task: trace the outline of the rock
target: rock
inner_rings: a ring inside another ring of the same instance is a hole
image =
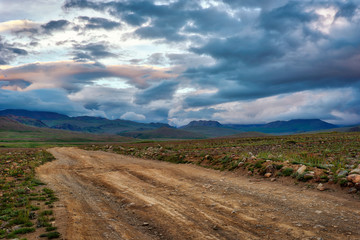
[[[149,226],[149,223],[145,222],[141,225],[144,226]]]
[[[275,167],[271,164],[272,165],[268,165],[265,169],[265,172],[268,173],[274,173],[275,171]]]
[[[244,162],[239,162],[238,167],[242,167],[244,164]]]
[[[324,185],[321,183],[319,183],[317,187],[317,190],[322,191],[326,190],[325,189]]]
[[[296,173],[299,175],[303,174],[307,167],[304,165],[302,165],[297,171]]]
[[[349,173],[352,174],[360,174],[360,169],[358,168],[354,169]]]
[[[276,181],[276,178],[271,178],[270,181],[272,182]]]
[[[309,173],[311,172],[304,174],[304,179],[307,180],[313,179],[315,175],[314,174],[313,172]]]
[[[272,176],[272,175],[273,174],[269,172],[264,175],[267,179],[268,178]]]
[[[353,187],[348,190],[348,194],[355,194],[358,190],[354,187]]]
[[[337,176],[341,178],[342,177],[346,177],[349,172],[350,171],[345,170],[341,170],[338,174]]]
[[[356,184],[356,183],[360,183],[360,175],[358,174],[352,174],[348,176],[347,175],[347,179],[348,181]]]

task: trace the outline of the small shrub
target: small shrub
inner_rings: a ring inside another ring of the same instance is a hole
[[[340,186],[345,187],[346,186],[348,182],[347,179],[340,179],[339,182]]]
[[[266,161],[262,160],[257,161],[254,165],[254,168],[262,168],[262,164]]]
[[[286,168],[281,171],[284,176],[291,176],[293,174],[294,170],[293,168]]]
[[[60,237],[60,233],[58,232],[48,232],[50,233],[45,233],[40,235],[40,237],[47,237],[47,239],[53,239],[58,238]]]
[[[273,165],[276,170],[280,170],[283,166],[283,164],[273,164]]]
[[[43,216],[48,216],[53,214],[53,211],[51,210],[47,210],[43,211],[38,215]]]
[[[57,230],[57,227],[56,227],[50,226],[52,227],[47,227],[46,230],[46,232],[54,231]]]
[[[14,231],[12,232],[15,234],[24,234],[28,233],[35,232],[35,228],[27,227],[23,228],[21,228]]]

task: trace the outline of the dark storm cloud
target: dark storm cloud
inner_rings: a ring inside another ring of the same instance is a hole
[[[19,56],[23,56],[28,55],[28,52],[24,49],[18,48],[13,45],[15,44],[10,44],[4,41],[3,40],[0,35],[0,65],[4,65],[8,64],[17,57]]]
[[[207,106],[231,101],[256,99],[279,94],[310,90],[331,88],[354,87],[360,82],[360,71],[357,63],[360,58],[360,27],[358,15],[359,4],[353,0],[345,2],[335,0],[319,1],[299,1],[277,0],[265,1],[255,0],[223,1],[232,12],[210,4],[206,7],[202,7],[200,1],[178,1],[161,4],[157,4],[152,1],[114,1],[100,2],[80,0],[67,0],[65,8],[88,8],[109,13],[129,24],[137,27],[134,33],[141,38],[164,40],[170,42],[190,41],[188,50],[194,54],[211,57],[216,62],[211,66],[194,66],[185,70],[184,77],[190,79],[194,87],[216,89],[216,93],[209,93],[190,96],[185,100],[185,105],[191,107]],[[148,59],[152,63],[163,63],[163,55],[155,54]],[[342,17],[348,20],[349,24],[336,28],[337,20]],[[336,12],[333,19],[328,19],[334,8]],[[196,41],[188,34],[199,36]],[[318,11],[319,9],[325,12],[323,16]],[[145,22],[149,22],[147,26],[140,26]]]
[[[337,18],[340,17],[350,18],[351,19],[355,14],[358,7],[356,4],[351,1],[343,4],[339,4],[339,10],[337,12],[335,17]]]
[[[73,59],[77,61],[83,61],[85,62],[91,60],[97,61],[97,60],[110,57],[116,57],[117,55],[113,53],[110,52],[109,49],[110,48],[108,44],[103,42],[102,42],[97,43],[79,44],[74,44],[73,46],[74,50],[73,55],[74,55]]]
[[[12,91],[0,89],[0,109],[24,109],[42,111],[52,111],[65,114],[72,115],[79,115],[88,114],[91,112],[80,105],[69,100],[66,93],[62,90],[58,89],[41,89],[29,91],[21,92],[16,91]]]
[[[85,28],[88,29],[100,29],[111,30],[113,29],[118,28],[122,25],[118,22],[109,20],[105,18],[94,17],[80,16],[79,19],[86,22]]]
[[[22,79],[18,80],[6,81],[0,80],[0,87],[7,87],[12,86],[10,87],[14,86],[18,88],[24,89],[29,86],[31,85],[31,83],[27,81],[21,80]]]
[[[41,25],[41,26],[46,33],[50,33],[54,31],[62,30],[67,26],[71,23],[70,22],[66,20],[52,20],[45,24]]]
[[[220,32],[232,33],[234,28],[239,24],[239,20],[228,15],[225,11],[213,6],[206,9],[201,8],[200,2],[188,1],[179,1],[167,4],[156,4],[152,1],[147,0],[141,1],[123,1],[97,2],[80,0],[70,0],[65,3],[64,8],[68,9],[75,8],[88,8],[100,11],[105,11],[118,18],[130,25],[139,27],[134,32],[138,37],[146,39],[166,39],[167,41],[178,42],[188,39],[187,33],[198,33],[202,34]],[[150,23],[146,26],[140,26],[146,22]]]
[[[168,81],[163,81],[163,82],[147,89],[137,94],[136,93],[136,98],[135,103],[140,105],[147,104],[153,101],[160,100],[165,100],[170,99],[174,96],[173,95],[176,90],[179,83],[178,82]]]

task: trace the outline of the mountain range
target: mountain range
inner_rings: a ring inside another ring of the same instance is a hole
[[[356,131],[360,129],[357,125],[350,128],[340,128],[337,126],[318,119],[297,119],[286,121],[276,121],[264,124],[222,124],[216,121],[209,121],[205,120],[193,121],[186,125],[176,128],[164,123],[141,123],[122,119],[110,120],[105,118],[88,116],[70,117],[66,115],[53,112],[23,110],[19,109],[7,109],[0,111],[0,115],[13,122],[10,124],[18,123],[27,126],[45,129],[56,129],[95,134],[119,135],[133,138],[150,139],[164,138],[175,139],[193,139],[210,138],[228,136],[263,136],[266,134],[273,134],[277,135],[319,131],[323,131],[328,129],[346,131]]]

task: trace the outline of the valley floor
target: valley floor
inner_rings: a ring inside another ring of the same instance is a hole
[[[87,151],[74,148],[53,148],[49,150],[57,159],[38,168],[36,174],[54,190],[60,199],[55,205],[56,224],[64,239],[268,239],[360,239],[360,202],[347,195],[303,189],[298,186],[284,185],[278,182],[263,181],[236,175],[230,172],[221,172],[192,165],[174,164],[152,160],[147,160],[116,154],[97,151]]]

